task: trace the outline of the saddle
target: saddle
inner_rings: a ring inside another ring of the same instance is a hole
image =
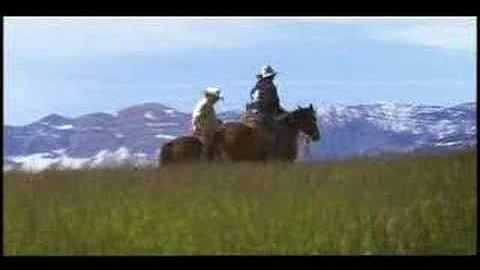
[[[253,128],[263,125],[264,121],[265,123],[264,116],[257,111],[258,110],[252,109],[254,110],[247,110],[243,116],[241,118],[241,122],[242,122],[249,126]]]
[[[241,121],[250,126],[263,127],[272,131],[282,127],[284,123],[287,113],[283,113],[277,116],[268,116],[264,114],[252,104],[247,104],[245,114],[242,116]]]
[[[206,141],[205,135],[200,128],[192,132],[188,135],[196,138],[203,144],[205,144],[205,139]],[[217,133],[221,132],[224,127],[223,125],[219,125],[213,133],[211,139],[213,140]]]
[[[241,121],[245,124],[257,130],[266,138],[268,142],[273,143],[275,139],[276,135],[281,129],[283,125],[284,115],[282,115],[275,117],[270,117],[264,114],[254,107],[247,107],[247,109],[243,116],[242,115]]]

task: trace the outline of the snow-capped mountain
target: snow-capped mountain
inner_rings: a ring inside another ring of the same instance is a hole
[[[155,164],[159,148],[169,140],[189,132],[191,115],[156,103],[146,103],[120,110],[114,115],[98,112],[75,118],[68,118],[56,114],[52,114],[26,126],[4,126],[4,170],[16,169],[41,170],[48,168],[70,168],[116,166],[127,163],[132,164]],[[423,150],[432,150],[439,151],[456,147],[476,145],[476,103],[466,103],[451,107],[429,106],[417,106],[406,104],[380,104],[348,106],[331,106],[317,107],[318,119],[321,135],[321,141],[312,144],[311,156],[315,159],[335,159],[361,155],[375,155],[388,152],[400,153]],[[227,121],[239,120],[241,112],[228,111],[220,114],[220,118]]]
[[[348,156],[371,155],[388,152],[397,153],[428,151],[433,152],[459,147],[476,145],[477,128],[476,123],[476,103],[465,103],[449,107],[383,103],[384,104],[362,105],[342,107],[324,107],[317,110],[320,120],[320,128],[324,135],[322,139],[313,150],[313,155],[322,158],[343,158]]]

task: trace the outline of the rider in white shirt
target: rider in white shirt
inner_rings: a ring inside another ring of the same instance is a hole
[[[215,87],[207,87],[204,91],[204,95],[197,103],[192,114],[192,125],[194,134],[198,136],[201,140],[204,146],[202,156],[203,158],[207,158],[211,155],[213,139],[216,131],[223,122],[217,117],[216,112],[214,106],[217,101],[223,98],[220,93],[220,89]]]

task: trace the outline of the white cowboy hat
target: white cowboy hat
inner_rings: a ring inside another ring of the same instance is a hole
[[[263,77],[261,78],[265,78],[273,76],[277,74],[277,73],[270,65],[267,65],[263,66],[259,74],[256,75]]]
[[[204,91],[204,93],[209,95],[213,95],[219,98],[219,99],[223,99],[223,96],[221,96],[221,90],[219,88],[215,87],[207,87]]]

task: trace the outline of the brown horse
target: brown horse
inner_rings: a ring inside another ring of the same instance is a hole
[[[286,114],[279,124],[278,153],[278,157],[271,157],[267,154],[272,142],[271,138],[268,134],[262,127],[261,121],[257,121],[258,117],[244,117],[244,120],[240,122],[233,122],[224,124],[217,134],[215,141],[218,150],[217,153],[222,152],[222,158],[226,158],[230,161],[266,161],[271,159],[275,159],[283,161],[294,161],[297,157],[297,143],[298,135],[302,132],[314,141],[320,140],[320,133],[318,129],[315,111],[311,103],[310,106],[305,108],[300,107],[293,111]]]
[[[178,137],[164,144],[161,148],[159,160],[160,165],[166,165],[184,163],[190,163],[200,161],[202,158],[202,152],[203,144],[198,135],[194,134]],[[219,148],[215,147],[216,143],[214,142],[214,146],[212,150],[208,155],[209,161],[214,161],[218,159],[216,158],[222,156]]]
[[[225,123],[216,133],[213,143],[214,147],[209,157],[210,161],[266,161],[270,159],[268,154],[272,141],[268,133],[262,126],[261,120],[257,116],[249,117],[248,114],[242,121]],[[297,138],[300,131],[312,138],[313,141],[318,141],[320,137],[316,119],[315,112],[311,104],[309,108],[299,108],[286,114],[283,118],[283,123],[279,129],[278,155],[277,159],[285,161],[292,161],[296,159],[297,155]],[[178,137],[163,145],[161,149],[159,164],[163,165],[196,162],[201,160],[202,143],[197,136],[191,135]]]
[[[202,150],[202,143],[197,137],[193,136],[183,136],[174,139],[162,145],[160,153],[160,159],[159,161],[160,165],[167,165],[182,162],[190,162],[195,161],[200,159]]]

